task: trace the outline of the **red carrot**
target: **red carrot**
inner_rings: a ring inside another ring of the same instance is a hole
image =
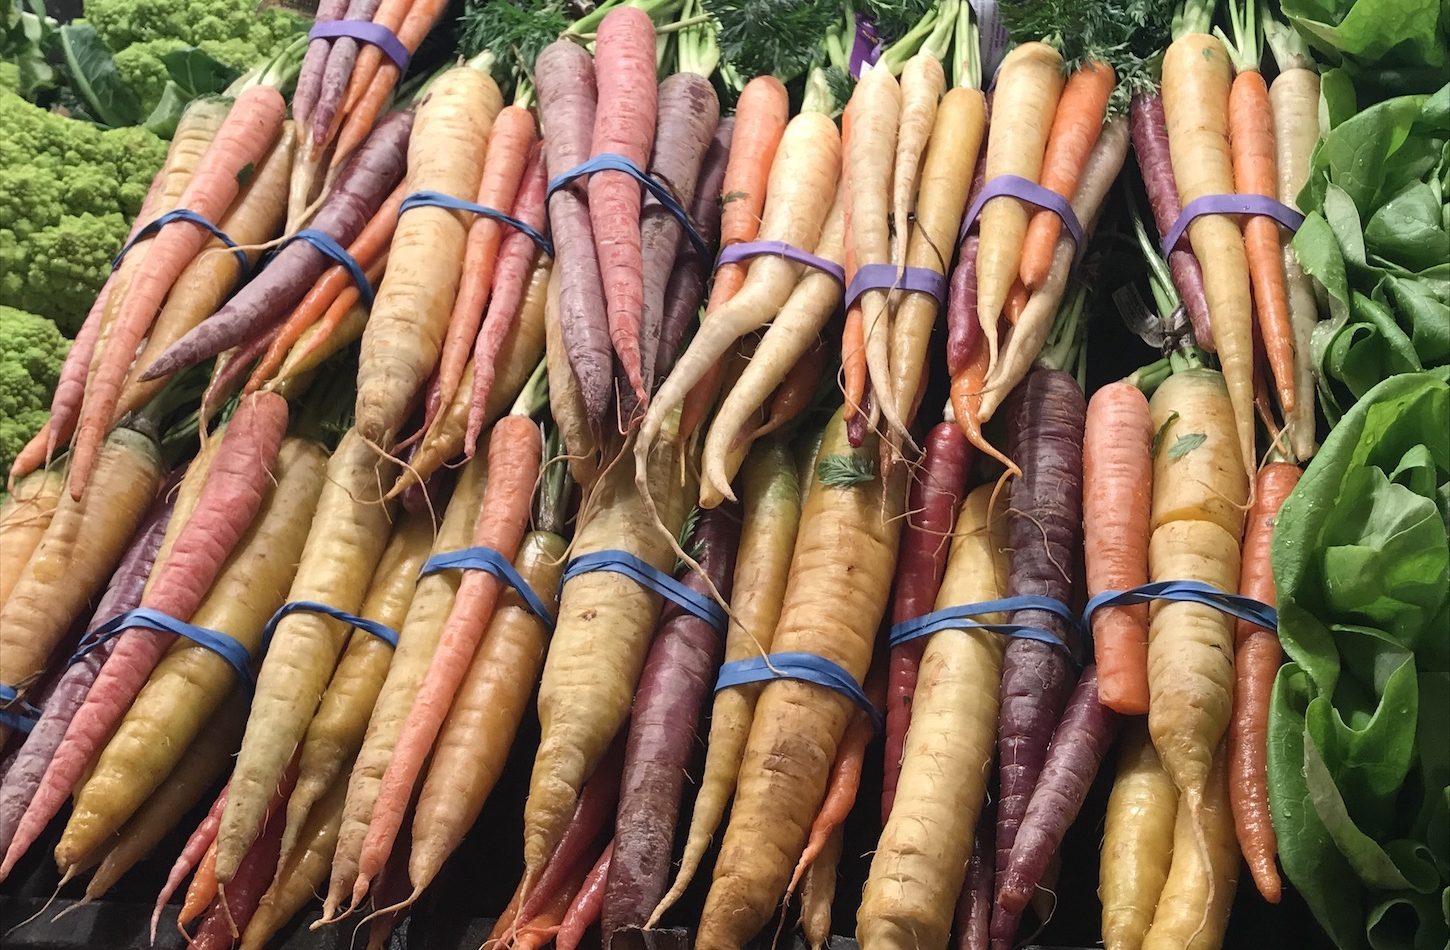
[[[555,941],[556,950],[576,950],[588,928],[600,919],[601,911],[605,901],[605,886],[610,872],[615,846],[612,840],[587,876],[562,920]]]

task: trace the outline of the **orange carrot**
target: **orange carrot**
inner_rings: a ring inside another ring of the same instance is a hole
[[[1152,488],[1151,442],[1154,434],[1147,400],[1134,385],[1117,381],[1093,395],[1087,410],[1083,460],[1083,515],[1085,563],[1089,597],[1107,590],[1124,590],[1144,584],[1148,579],[1147,552]],[[1124,714],[1142,714],[1148,711],[1147,647],[1148,615],[1147,605],[1102,608],[1094,614],[1092,621],[1100,703]]]
[[[1020,470],[1013,462],[986,439],[982,431],[980,416],[985,380],[990,358],[988,349],[978,343],[966,367],[951,380],[950,396],[954,419],[968,439],[976,448],[1000,462],[1014,475],[1020,474]]]
[[[1271,903],[1278,903],[1283,888],[1275,864],[1277,841],[1269,810],[1266,773],[1267,737],[1270,692],[1283,655],[1276,633],[1239,620],[1236,631],[1235,686],[1227,743],[1229,778],[1229,798],[1239,844],[1260,893]],[[1279,508],[1297,484],[1302,471],[1295,465],[1273,461],[1260,470],[1252,506],[1243,543],[1239,592],[1273,606],[1276,600],[1270,555],[1274,526]]]
[[[72,459],[70,490],[72,497],[79,500],[89,479],[138,345],[146,334],[171,285],[212,236],[194,223],[174,222],[150,238],[144,267],[138,268],[124,295],[112,295],[103,324],[82,409]],[[190,209],[210,221],[218,221],[238,194],[247,170],[260,162],[281,130],[287,107],[277,88],[256,85],[241,93],[178,203],[180,207]]]
[[[1114,88],[1116,75],[1112,67],[1100,61],[1090,61],[1074,72],[1066,82],[1059,100],[1045,151],[1039,184],[1070,200],[1101,129],[1109,98]],[[1034,213],[1029,223],[1021,254],[1020,279],[1028,291],[1035,290],[1047,279],[1062,222],[1052,211],[1041,209]]]

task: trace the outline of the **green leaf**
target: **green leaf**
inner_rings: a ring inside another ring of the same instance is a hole
[[[164,54],[161,58],[170,78],[188,99],[210,94],[223,92],[240,74],[240,70],[227,66],[196,47],[187,47]]]
[[[111,52],[92,27],[84,23],[64,25],[59,31],[61,47],[73,86],[98,122],[111,127],[134,125],[139,121],[140,103],[123,81],[113,61]]]
[[[1206,433],[1193,433],[1180,436],[1168,450],[1167,455],[1169,459],[1176,460],[1180,459],[1206,442],[1207,438]]]
[[[1155,433],[1152,440],[1150,450],[1153,458],[1157,458],[1160,450],[1165,439],[1169,429],[1180,417],[1178,412],[1172,410]]]
[[[163,139],[170,139],[173,134],[186,107],[191,100],[175,82],[168,80],[157,104],[142,125]]]
[[[1315,47],[1332,57],[1374,64],[1381,69],[1391,66],[1422,67],[1444,67],[1449,61],[1444,44],[1446,7],[1437,0],[1284,0],[1281,11]]]

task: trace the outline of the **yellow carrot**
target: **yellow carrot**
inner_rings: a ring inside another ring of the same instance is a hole
[[[1139,950],[1149,927],[1173,857],[1177,790],[1163,768],[1142,720],[1134,719],[1125,724],[1117,771],[1108,803],[1102,844],[1098,894],[1103,908],[1101,926],[1105,950]]]

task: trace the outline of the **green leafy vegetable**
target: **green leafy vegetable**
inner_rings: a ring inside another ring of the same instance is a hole
[[[59,30],[60,44],[71,79],[71,85],[98,123],[110,127],[133,125],[139,121],[140,104],[117,70],[111,52],[91,26],[82,23],[66,25]]]
[[[1394,376],[1372,388],[1340,421],[1281,510],[1272,553],[1282,641],[1291,661],[1280,671],[1272,696],[1268,750],[1270,799],[1284,870],[1336,944],[1342,948],[1439,948],[1450,942],[1446,903],[1450,898],[1450,536],[1450,385],[1433,373]]]
[[[1361,80],[1391,93],[1428,92],[1443,83],[1450,64],[1450,7],[1438,0],[1283,0],[1282,11],[1314,48]]]

